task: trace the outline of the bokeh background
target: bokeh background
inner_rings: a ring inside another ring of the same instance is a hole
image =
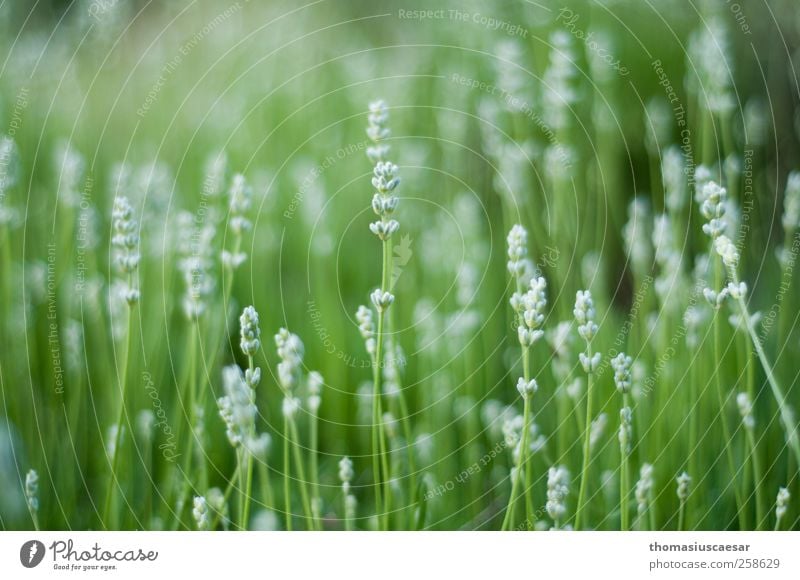
[[[427,482],[426,528],[497,529],[508,495],[510,455],[502,446],[505,405],[515,405],[519,350],[508,303],[505,236],[515,222],[529,229],[530,257],[550,284],[547,328],[571,320],[576,289],[591,288],[598,308],[599,351],[625,350],[635,358],[639,392],[634,459],[656,467],[653,493],[657,528],[674,529],[676,504],[674,479],[694,452],[698,470],[690,527],[728,529],[738,527],[730,476],[722,457],[713,373],[722,373],[733,394],[746,382],[751,367],[758,392],[759,452],[767,473],[762,484],[772,507],[778,485],[800,492],[762,369],[748,356],[743,335],[726,321],[721,360],[714,360],[709,323],[683,324],[699,293],[695,283],[707,242],[693,201],[695,169],[702,164],[739,205],[743,277],[751,287],[751,309],[766,317],[779,302],[778,322],[762,334],[789,399],[798,405],[796,274],[786,278],[775,248],[792,242],[782,220],[788,172],[798,168],[800,11],[794,1],[404,2],[404,1],[0,1],[0,131],[15,143],[3,152],[0,253],[0,528],[33,527],[25,501],[25,472],[38,470],[41,527],[58,529],[96,529],[110,462],[106,450],[119,399],[118,363],[124,330],[123,306],[114,290],[109,214],[115,195],[127,195],[141,225],[140,298],[128,377],[132,376],[120,527],[146,529],[173,527],[166,489],[181,475],[161,453],[165,434],[136,430],[140,411],[154,409],[151,382],[174,430],[189,417],[179,392],[191,371],[187,350],[194,324],[183,314],[185,289],[177,255],[185,210],[213,228],[213,284],[194,373],[204,393],[205,425],[200,437],[209,486],[223,487],[233,470],[233,457],[214,403],[221,390],[221,366],[245,364],[238,348],[238,313],[252,303],[260,314],[263,342],[259,363],[266,375],[258,392],[259,427],[273,436],[268,469],[281,480],[280,393],[276,386],[273,335],[281,327],[298,334],[305,344],[305,366],[325,376],[318,462],[326,527],[339,528],[338,460],[347,453],[356,465],[359,528],[369,529],[371,370],[353,314],[380,280],[380,245],[370,233],[371,165],[365,156],[368,102],[383,98],[389,106],[392,158],[400,166],[400,231],[395,240],[394,339],[403,353],[401,374],[410,430],[395,434],[398,487],[408,480],[407,449],[415,454],[418,478]],[[546,468],[560,462],[577,474],[580,465],[580,401],[566,393],[577,373],[577,353],[550,339],[533,355],[540,390],[535,423],[544,441],[534,457],[537,505],[545,505]],[[610,370],[599,378],[595,406],[609,424],[598,437],[590,498],[592,526],[614,529],[618,520],[616,427],[619,405]],[[228,301],[220,250],[229,245],[228,186],[234,173],[242,173],[253,188],[252,228],[243,238],[247,261],[236,272]],[[736,450],[742,490],[755,488],[743,469],[744,436],[737,428]],[[687,416],[694,412],[701,427],[696,450],[687,446]],[[454,482],[465,471],[501,444],[500,452],[463,482]],[[652,216],[667,212],[672,219],[662,240]],[[680,256],[677,262],[659,261],[659,240]],[[257,525],[280,527],[264,506]],[[796,527],[800,510],[791,506],[784,527]],[[740,422],[734,403],[726,409],[732,424]],[[386,403],[396,417],[403,413],[395,398]],[[188,510],[174,527],[191,528]]]

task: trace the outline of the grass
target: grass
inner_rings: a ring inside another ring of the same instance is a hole
[[[742,21],[722,2],[678,10],[638,3],[571,2],[555,11],[513,1],[490,8],[501,29],[453,18],[419,19],[388,2],[328,2],[301,8],[286,1],[221,5],[203,1],[141,8],[123,1],[97,15],[61,2],[0,6],[0,483],[0,529],[595,530],[800,529],[800,440],[798,433],[800,330],[797,256],[800,251],[799,95],[793,59],[800,42],[791,2],[775,1],[771,18],[749,6]],[[487,3],[445,6],[489,14]]]

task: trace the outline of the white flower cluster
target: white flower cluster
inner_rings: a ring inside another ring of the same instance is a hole
[[[520,278],[525,270],[525,259],[527,255],[527,232],[523,226],[516,224],[511,229],[507,237],[508,249],[508,259],[507,268],[514,278]]]
[[[614,381],[618,391],[622,394],[626,394],[630,393],[632,383],[631,380],[631,367],[633,362],[631,357],[622,352],[621,352],[611,360],[611,364],[614,371]]]
[[[385,312],[394,301],[394,295],[387,291],[383,291],[379,288],[376,288],[370,295],[370,300],[376,308],[379,313]]]
[[[399,203],[399,198],[393,194],[400,182],[397,165],[387,161],[378,161],[373,170],[372,184],[376,191],[373,196],[372,203],[372,208],[375,214],[381,219],[370,224],[370,230],[382,241],[388,240],[399,228],[399,222],[392,217]]]
[[[192,514],[195,520],[196,526],[199,531],[204,531],[208,530],[210,525],[208,507],[206,498],[202,496],[195,496],[193,500],[193,507]]]
[[[240,347],[245,356],[252,357],[256,355],[260,346],[260,338],[259,317],[257,312],[253,306],[247,306],[243,311],[240,317]]]
[[[546,509],[548,514],[554,522],[557,528],[559,522],[563,519],[566,513],[566,498],[569,493],[569,473],[566,467],[562,466],[554,466],[549,468],[548,472]]]
[[[703,216],[707,221],[702,227],[704,233],[714,240],[725,233],[726,225],[724,218],[726,209],[727,193],[726,189],[720,186],[715,181],[709,181],[704,186],[702,190],[702,195],[701,212]]]
[[[339,478],[342,484],[342,491],[344,496],[345,510],[345,515],[346,519],[351,520],[355,517],[355,513],[357,501],[355,497],[351,492],[351,482],[354,476],[353,464],[349,457],[345,456],[339,461]]]
[[[223,367],[223,389],[226,394],[217,400],[219,413],[226,426],[226,434],[231,445],[236,448],[246,444],[249,449],[249,442],[254,437],[255,427],[255,420],[257,412],[255,401],[255,392],[247,383],[239,367],[235,365]]]
[[[236,269],[246,260],[247,254],[240,249],[241,237],[243,233],[251,228],[252,224],[247,215],[252,203],[252,190],[242,174],[235,174],[229,192],[229,224],[234,240],[234,247],[232,251],[226,249],[222,251],[222,263],[226,268]]]
[[[31,512],[38,512],[39,506],[39,487],[38,483],[39,479],[38,474],[36,470],[31,469],[27,472],[25,482],[25,496],[28,507]]]
[[[639,517],[642,517],[646,511],[648,506],[653,485],[653,469],[652,465],[648,463],[643,463],[640,469],[640,478],[637,482],[635,488],[635,496],[637,503],[637,510]]]
[[[620,424],[618,436],[621,450],[627,455],[631,452],[632,432],[632,411],[630,407],[624,406],[620,411]]]
[[[315,414],[318,412],[321,404],[321,394],[324,383],[324,379],[320,373],[316,371],[313,371],[308,374],[307,380],[308,400],[308,406],[310,411]]]
[[[747,392],[739,392],[736,398],[737,407],[742,418],[742,424],[746,430],[751,431],[755,428],[755,420],[753,414],[753,409],[752,402]]]
[[[517,383],[517,389],[519,393],[524,399],[528,399],[534,395],[538,389],[538,385],[536,380],[534,378],[526,382],[524,378],[520,377]]]
[[[371,146],[367,148],[367,157],[374,163],[381,161],[388,155],[389,148],[388,144],[381,143],[390,136],[391,132],[387,125],[389,117],[388,112],[388,107],[384,101],[379,100],[369,103],[367,135],[372,142]]]
[[[112,215],[114,234],[112,238],[112,244],[116,250],[116,261],[119,271],[128,276],[129,280],[125,295],[126,300],[131,306],[139,301],[139,291],[134,286],[132,279],[138,268],[140,258],[138,250],[139,238],[137,230],[138,225],[133,216],[133,209],[127,198],[123,196],[117,196],[114,201]]]
[[[677,496],[680,501],[683,502],[688,498],[690,491],[690,487],[692,480],[688,473],[684,471],[678,476],[676,480],[677,484]]]
[[[531,279],[529,290],[524,294],[516,292],[512,295],[510,302],[512,307],[518,315],[518,337],[522,348],[529,348],[544,335],[542,328],[545,319],[544,311],[547,305],[546,290],[546,281],[542,276]]]
[[[590,449],[594,449],[604,434],[608,421],[608,417],[606,413],[601,413],[591,422],[590,429]]]
[[[579,353],[579,359],[583,369],[587,373],[592,373],[596,371],[599,366],[601,359],[600,353],[596,353],[590,357],[588,353],[590,349],[591,342],[597,333],[598,327],[594,320],[596,315],[590,290],[576,292],[576,299],[573,313],[578,324],[578,334],[583,338],[587,345],[587,351]]]
[[[275,336],[275,341],[278,355],[281,361],[278,365],[278,379],[284,394],[282,409],[284,416],[288,419],[293,419],[300,407],[300,401],[292,393],[299,382],[301,374],[302,362],[304,354],[304,345],[298,336],[282,327]]]
[[[788,503],[790,499],[790,494],[787,488],[783,487],[780,487],[777,495],[776,504],[776,517],[777,521],[776,528],[785,514],[788,508]]]
[[[360,305],[356,313],[356,319],[359,325],[359,331],[362,337],[365,341],[366,349],[369,354],[374,357],[376,351],[375,328],[373,320],[372,310],[363,305]]]

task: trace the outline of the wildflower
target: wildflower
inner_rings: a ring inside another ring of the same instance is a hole
[[[623,234],[627,256],[630,260],[634,273],[640,277],[644,277],[651,269],[653,257],[653,248],[648,233],[652,228],[652,219],[649,201],[643,197],[635,197],[628,206],[628,220],[623,229]]]
[[[384,159],[389,150],[389,146],[382,142],[390,136],[391,132],[387,126],[389,117],[388,112],[388,108],[385,102],[380,100],[369,103],[367,135],[373,144],[367,148],[367,155],[371,162],[378,162]]]
[[[304,348],[302,342],[298,336],[290,332],[282,327],[275,336],[275,340],[278,355],[281,361],[278,365],[278,378],[281,386],[285,392],[291,392],[298,383],[304,352]]]
[[[519,278],[524,269],[524,259],[527,254],[527,232],[523,226],[517,224],[512,227],[507,237],[508,249],[508,270],[515,278]]]
[[[546,281],[542,276],[530,280],[530,288],[524,295],[514,294],[511,299],[511,305],[519,312],[518,338],[523,348],[528,348],[545,334],[541,328],[544,321],[544,310],[547,304],[546,295]]]
[[[353,464],[351,459],[345,455],[339,462],[339,470],[338,474],[339,478],[342,483],[342,488],[345,495],[349,494],[351,482],[354,476]]]
[[[387,291],[382,291],[378,288],[373,291],[370,295],[370,299],[378,311],[379,312],[384,312],[394,302],[394,295]]]
[[[252,202],[252,191],[242,174],[235,174],[229,192],[229,226],[231,230],[233,239],[233,249],[223,249],[221,256],[222,264],[233,271],[246,261],[247,254],[240,250],[242,234],[251,228],[252,224],[247,215]]]
[[[365,342],[367,352],[374,357],[376,349],[375,330],[372,313],[372,310],[361,304],[358,309],[356,315],[356,319],[359,324],[359,331]]]
[[[317,413],[321,403],[321,389],[324,384],[324,380],[321,374],[315,370],[309,373],[307,380],[307,384],[309,396],[308,399],[308,404],[309,408],[312,413]]]
[[[553,520],[557,527],[560,520],[562,520],[566,514],[566,504],[565,500],[569,492],[569,473],[565,466],[555,466],[549,468],[548,472],[546,509],[549,515]]]
[[[139,301],[139,291],[133,286],[132,277],[138,268],[140,257],[138,252],[139,238],[137,231],[137,223],[133,216],[133,209],[126,197],[118,196],[114,201],[112,216],[114,232],[112,243],[116,250],[116,261],[118,269],[129,278],[124,297],[130,306]]]
[[[777,495],[776,504],[776,531],[778,528],[781,520],[784,516],[788,508],[788,503],[790,499],[790,494],[787,488],[783,487],[780,487]]]
[[[536,380],[532,379],[526,382],[524,378],[520,377],[517,384],[517,389],[520,394],[524,398],[528,398],[533,396],[538,389],[538,385]]]
[[[193,508],[192,513],[198,530],[203,531],[208,530],[210,523],[208,517],[208,508],[206,499],[201,496],[195,496],[193,502]]]
[[[632,358],[624,353],[619,353],[611,362],[614,373],[614,381],[618,391],[623,394],[629,394],[631,387],[631,374]]]
[[[242,351],[246,356],[251,357],[255,356],[260,346],[260,334],[258,313],[253,306],[247,306],[243,311],[240,317],[240,346]]]
[[[738,266],[740,256],[738,251],[732,241],[726,235],[720,235],[714,239],[714,246],[717,253],[721,258],[725,266],[734,271]]]
[[[237,447],[245,442],[254,432],[255,419],[257,411],[255,404],[255,392],[245,381],[241,371],[237,365],[231,365],[223,368],[223,387],[225,394],[217,400],[220,415],[227,427],[227,436],[232,446]]]
[[[716,292],[709,288],[703,288],[703,295],[707,302],[716,310],[718,310],[729,296],[728,288],[724,288],[718,292]]]
[[[646,511],[648,506],[650,495],[653,485],[653,469],[652,465],[648,463],[644,463],[640,469],[640,478],[636,484],[635,489],[635,496],[637,503],[637,508],[639,517],[642,517]]]
[[[25,482],[25,493],[26,501],[30,511],[34,513],[38,512],[39,506],[39,487],[38,483],[39,479],[38,474],[36,470],[31,469],[27,472]]]
[[[398,205],[400,199],[393,194],[400,182],[398,175],[398,166],[388,161],[377,161],[373,171],[372,185],[378,191],[373,195],[372,206],[373,210],[381,219],[370,224],[370,230],[383,241],[388,240],[399,228],[399,223],[391,217]]]
[[[632,432],[632,411],[630,407],[626,406],[620,410],[620,424],[618,436],[621,450],[626,454],[629,454],[631,450]]]
[[[709,221],[701,227],[705,233],[714,240],[715,240],[725,232],[726,224],[723,219],[726,211],[727,191],[713,181],[710,181],[704,185],[702,194],[701,213]]]
[[[676,480],[677,484],[677,495],[680,501],[683,502],[688,498],[690,491],[690,486],[693,479],[684,471],[678,476]]]
[[[590,290],[577,291],[575,305],[573,312],[578,324],[578,333],[588,344],[593,339],[598,329],[594,321],[595,311]]]
[[[755,420],[753,416],[753,411],[752,402],[749,396],[746,392],[739,392],[736,399],[738,409],[742,418],[742,423],[745,429],[752,431],[755,427]]]
[[[300,407],[300,401],[298,398],[290,396],[285,396],[282,403],[282,412],[285,418],[291,421],[295,417]]]
[[[788,177],[784,195],[784,212],[782,218],[782,225],[786,233],[788,239],[791,237],[791,233],[800,226],[800,171],[792,171]]]

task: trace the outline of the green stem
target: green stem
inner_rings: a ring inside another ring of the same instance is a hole
[[[593,385],[593,373],[590,371],[587,378],[587,401],[584,428],[583,459],[578,501],[575,519],[575,530],[581,530],[582,516],[584,512],[591,448],[590,442],[591,434],[591,421]],[[591,361],[592,355],[591,342],[587,342],[587,357]]]
[[[750,459],[754,481],[754,486],[756,498],[756,530],[762,530],[765,522],[765,511],[764,482],[763,473],[755,439],[752,429],[745,428],[749,450]]]
[[[730,442],[731,440],[730,430],[726,412],[726,397],[723,389],[721,372],[719,368],[721,360],[719,310],[717,307],[714,312],[713,324],[714,342],[714,357],[717,367],[715,370],[715,379],[719,410],[719,414],[723,434],[725,454],[727,459],[728,466],[732,480],[731,484],[734,491],[740,528],[741,532],[747,529],[745,516],[738,481],[737,472]]]
[[[294,419],[289,419],[289,427],[292,439],[291,444],[297,469],[302,502],[305,515],[307,519],[307,525],[309,530],[314,530],[317,526],[311,506],[302,454],[300,449],[298,431]]]
[[[290,453],[288,420],[284,414],[283,429],[283,458],[284,480],[284,505],[286,525],[286,530],[291,532],[292,528],[291,497],[290,494]]]
[[[119,463],[119,457],[121,453],[122,431],[126,410],[127,388],[128,386],[127,375],[128,364],[130,356],[133,312],[133,306],[129,304],[127,310],[127,318],[126,341],[123,356],[120,374],[121,390],[121,397],[118,417],[116,424],[116,429],[111,471],[103,513],[103,525],[106,529],[110,529],[107,523],[111,512],[112,504],[118,484],[117,480]],[[117,527],[112,524],[111,529]],[[111,523],[116,523],[116,519]]]
[[[794,419],[788,407],[784,393],[777,381],[770,363],[767,358],[760,340],[752,323],[748,308],[741,294],[737,300],[757,354],[766,375],[767,379],[778,405],[788,444],[794,454],[797,466],[800,466],[800,440],[798,440],[797,428],[794,424]],[[732,276],[734,284],[739,284],[738,278],[733,271]]]

